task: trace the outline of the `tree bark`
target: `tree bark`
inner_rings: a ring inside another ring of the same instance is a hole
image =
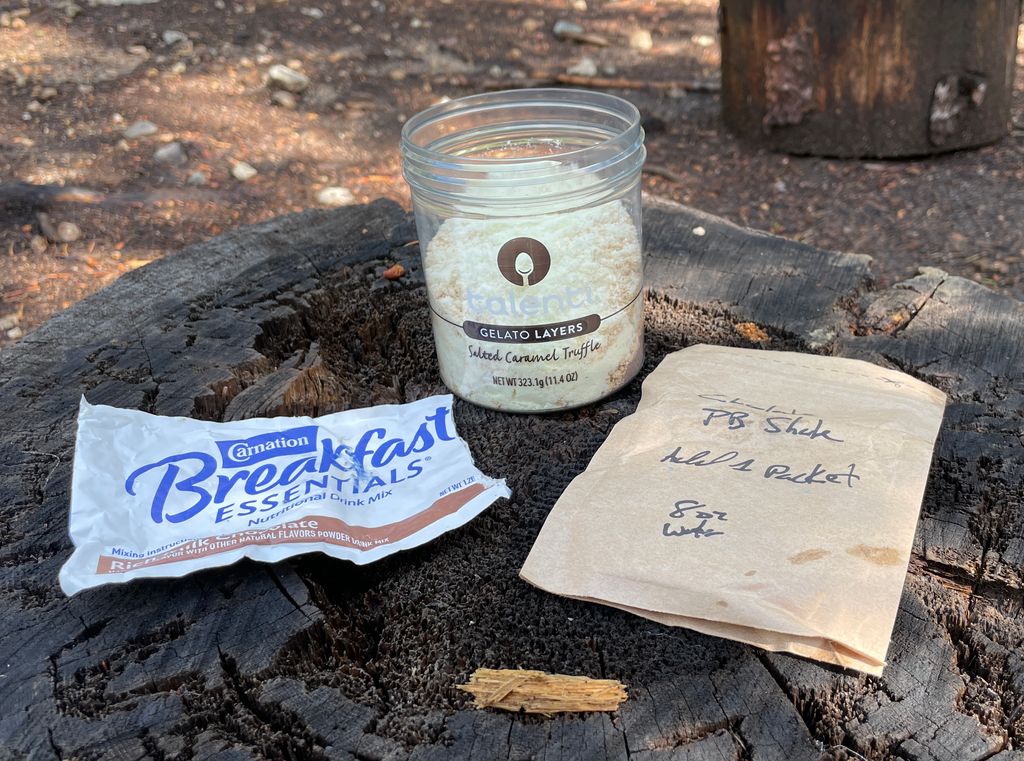
[[[852,0],[845,2],[820,2],[816,0],[722,0],[720,7],[722,62],[722,108],[725,125],[738,135],[769,148],[793,153],[845,157],[891,157],[924,155],[990,143],[1008,134],[1020,6],[1019,0],[978,0],[936,3],[932,0]]]

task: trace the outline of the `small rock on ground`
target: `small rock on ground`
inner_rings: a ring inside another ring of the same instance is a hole
[[[578,62],[567,69],[567,74],[584,77],[595,77],[598,73],[598,68],[596,63],[591,57],[584,57]]]
[[[286,90],[276,90],[271,94],[271,99],[274,104],[286,109],[293,110],[297,107],[297,100],[294,94]]]
[[[37,220],[41,233],[48,241],[57,241],[58,235],[56,226],[52,221],[48,213],[40,211],[37,215]]]
[[[310,79],[304,74],[282,64],[275,64],[268,69],[267,75],[270,83],[275,86],[293,93],[299,93],[306,89],[310,83]]]
[[[154,159],[160,162],[165,163],[179,165],[187,161],[187,153],[179,141],[173,141],[162,146],[155,151],[153,155]]]
[[[199,171],[195,171],[190,174],[186,181],[189,186],[205,186],[209,180],[205,172]]]
[[[324,188],[318,192],[316,198],[317,202],[323,205],[336,207],[353,204],[356,200],[352,192],[347,188],[336,186],[330,186]]]
[[[187,41],[189,39],[187,34],[177,30],[173,30],[169,29],[164,31],[161,37],[164,44],[170,46],[178,43]]]
[[[245,182],[253,178],[258,174],[258,170],[249,163],[243,161],[234,163],[231,172],[233,177],[239,181]]]
[[[58,224],[56,231],[56,242],[63,243],[68,243],[76,241],[80,239],[82,234],[81,230],[75,223],[67,221],[63,221]]]
[[[646,29],[636,29],[630,33],[628,41],[630,48],[640,51],[650,51],[653,47],[653,39],[650,31]]]
[[[582,26],[576,23],[565,20],[557,20],[553,27],[553,34],[560,39],[566,39],[583,34],[584,30]]]
[[[152,122],[145,120],[141,120],[135,122],[125,129],[123,133],[124,137],[129,139],[133,139],[152,135],[157,133],[159,128]]]

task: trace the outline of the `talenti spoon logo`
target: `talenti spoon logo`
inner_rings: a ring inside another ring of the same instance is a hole
[[[602,318],[593,310],[597,301],[590,285],[579,286],[567,284],[564,277],[553,277],[544,288],[527,290],[510,289],[502,284],[488,283],[480,290],[467,286],[465,290],[466,315],[475,319],[464,319],[461,326],[468,337],[480,340],[510,343],[525,343],[575,338],[594,331],[600,324]],[[550,252],[544,244],[530,237],[518,237],[509,240],[498,249],[497,266],[505,280],[521,288],[537,285],[549,274],[552,264]],[[537,324],[537,317],[562,318],[555,322]],[[528,325],[520,324],[524,317],[533,322]]]
[[[537,285],[548,273],[551,266],[551,256],[546,246],[538,240],[528,237],[518,237],[508,241],[500,248],[497,258],[497,265],[503,277],[514,285],[523,286]]]

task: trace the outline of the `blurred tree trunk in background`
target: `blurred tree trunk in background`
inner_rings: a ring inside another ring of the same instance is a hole
[[[839,3],[816,0],[722,0],[720,7],[723,120],[734,133],[770,148],[793,153],[851,157],[889,157],[921,155],[986,144],[1008,133],[1021,0],[845,0]]]

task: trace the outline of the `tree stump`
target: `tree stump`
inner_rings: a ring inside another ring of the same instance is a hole
[[[931,0],[850,0],[836,3],[811,0],[721,0],[720,9],[722,61],[722,112],[725,125],[738,135],[769,148],[793,153],[845,157],[892,157],[922,155],[991,143],[1008,133],[1020,10],[1020,0],[983,0],[936,3]]]
[[[872,290],[867,257],[830,253],[738,227],[683,207],[652,201],[645,210],[650,287],[647,298],[648,360],[640,378],[612,398],[583,409],[544,416],[506,415],[458,403],[458,425],[483,471],[507,478],[514,492],[468,525],[420,548],[362,567],[313,555],[270,566],[246,562],[185,577],[98,588],[67,599],[57,590],[57,571],[70,552],[66,529],[75,414],[80,393],[98,403],[218,420],[262,414],[322,413],[354,406],[405,401],[440,391],[414,226],[405,211],[388,202],[281,218],[203,243],[129,274],[0,353],[0,759],[243,761],[247,759],[622,759],[632,761],[801,760],[855,758],[948,761],[1021,761],[1024,738],[1024,556],[1022,410],[1024,403],[1024,306],[974,284],[932,269],[884,291]],[[616,610],[548,595],[519,580],[516,574],[554,500],[638,399],[641,379],[665,353],[698,341],[859,357],[904,370],[942,387],[950,396],[885,674],[878,680],[651,622]],[[473,710],[456,686],[480,666],[528,668],[621,679],[631,695],[617,713],[543,719]],[[395,261],[409,273],[394,283],[380,276]]]

